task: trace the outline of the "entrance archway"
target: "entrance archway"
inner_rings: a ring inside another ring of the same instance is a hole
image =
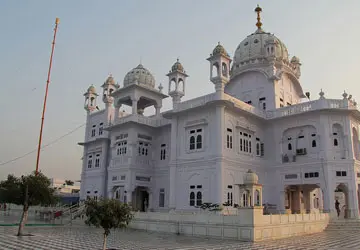
[[[299,185],[289,185],[285,186],[284,195],[285,193],[285,200],[284,204],[286,213],[290,214],[309,213],[316,211],[321,211],[323,208],[323,196],[320,189],[319,185],[315,184],[301,184]]]
[[[334,192],[335,198],[335,203],[337,200],[340,204],[339,203],[340,213],[339,218],[349,218],[349,198],[348,187],[343,183],[339,183],[341,184],[338,184]],[[335,207],[335,204],[334,205]]]
[[[136,187],[133,193],[132,202],[132,207],[137,211],[146,212],[149,206],[149,196],[148,189],[147,187],[139,186],[137,187]]]

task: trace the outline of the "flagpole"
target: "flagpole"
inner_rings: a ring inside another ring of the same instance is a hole
[[[52,48],[50,58],[48,73],[47,77],[46,88],[43,106],[41,122],[40,132],[38,145],[37,156],[35,173],[37,176],[39,168],[40,153],[41,149],[42,137],[44,123],[44,119],[46,108],[47,97],[48,93],[48,89],[50,81],[50,79],[52,64],[53,56],[54,52],[56,35],[59,22],[60,21],[59,18],[56,18],[54,32],[53,40],[52,44]]]

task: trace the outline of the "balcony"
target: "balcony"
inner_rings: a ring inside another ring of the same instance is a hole
[[[357,110],[356,106],[353,105],[353,103],[347,100],[335,99],[320,99],[318,100],[312,101],[304,103],[294,105],[281,108],[271,111],[267,111],[266,113],[266,117],[267,119],[271,119],[280,118],[292,115],[300,114],[306,112],[314,111],[319,110],[332,109],[355,110]]]
[[[211,101],[212,101],[216,100],[216,96],[215,93],[213,93],[193,99],[179,103],[177,108],[176,111],[181,111],[185,110],[202,106]]]
[[[141,115],[135,114],[131,114],[121,117],[117,118],[112,124],[109,124],[109,127],[127,123],[130,122],[132,122],[145,125],[152,127],[159,127],[164,126],[171,123],[171,121],[162,117],[154,117],[156,116],[146,117]]]

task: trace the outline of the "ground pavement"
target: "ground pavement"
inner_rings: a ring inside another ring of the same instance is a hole
[[[108,248],[128,250],[176,250],[174,249],[183,250],[223,250],[230,250],[234,249],[243,250],[311,250],[325,250],[340,249],[345,250],[356,249],[360,249],[360,239],[358,232],[325,232],[307,236],[296,237],[280,240],[257,243],[240,242],[232,240],[210,239],[181,236],[172,235],[129,230],[119,230],[111,233],[108,240]],[[26,231],[36,236],[15,237],[16,227],[0,227],[0,250],[87,250],[101,249],[102,243],[102,230],[83,226],[64,227],[60,226],[56,227],[27,227]]]

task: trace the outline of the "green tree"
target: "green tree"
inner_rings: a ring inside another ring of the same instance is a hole
[[[125,228],[130,222],[133,218],[133,214],[129,205],[114,199],[101,199],[97,201],[93,199],[90,199],[85,202],[86,209],[85,213],[87,218],[85,222],[88,226],[103,227],[104,231],[103,250],[107,250],[106,249],[107,238],[110,233],[111,229],[121,228]]]
[[[7,180],[0,182],[0,202],[7,203],[11,203],[23,206],[23,211],[19,225],[18,232],[18,236],[23,235],[23,231],[28,218],[28,211],[30,206],[43,205],[49,205],[54,204],[58,201],[54,194],[55,189],[50,187],[50,180],[44,175],[40,171],[36,176],[35,172],[31,174],[19,178],[9,174]]]
[[[65,180],[65,184],[64,182],[65,185],[73,186],[74,184],[75,183],[71,180]]]

